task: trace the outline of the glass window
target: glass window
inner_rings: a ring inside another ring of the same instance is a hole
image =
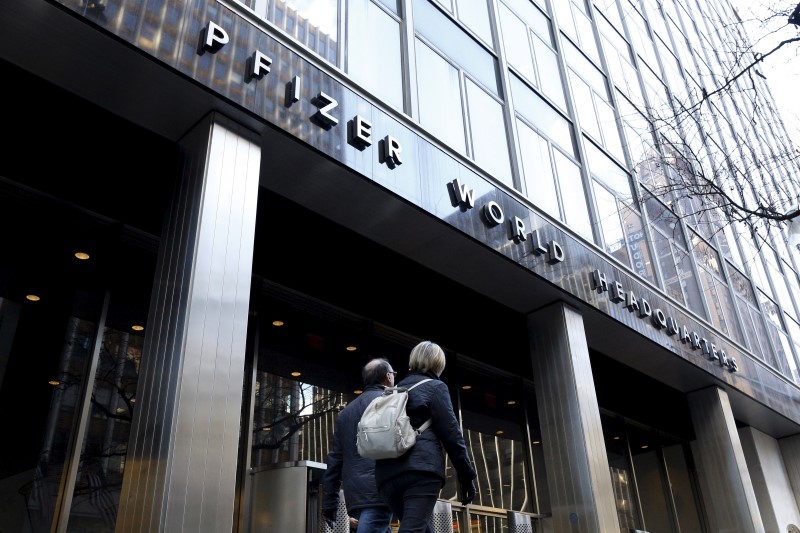
[[[244,2],[253,7],[257,14],[264,17],[286,33],[328,61],[335,65],[339,64],[338,49],[338,24],[339,0],[293,0],[289,5],[283,0],[272,0],[262,1],[256,0],[249,2]]]
[[[501,2],[499,6],[501,24],[502,24],[503,37],[508,63],[518,71],[522,76],[535,83],[537,79],[534,65],[535,61],[532,54],[529,40],[529,32],[528,28],[523,21],[512,12],[506,5]]]
[[[554,150],[554,158],[562,200],[564,204],[565,218],[568,225],[588,240],[593,241],[590,216],[586,201],[586,197],[580,172],[578,165],[557,150]]]
[[[420,112],[420,123],[434,135],[458,151],[466,153],[465,131],[463,120],[459,71],[417,38],[416,47],[416,61],[419,85],[418,96]]]
[[[403,111],[403,84],[400,21],[369,0],[350,0],[348,13],[347,52],[347,72],[352,78],[366,89],[397,109]]]
[[[486,0],[457,0],[456,3],[459,20],[478,35],[482,40],[491,45],[493,41],[492,37],[488,7]]]
[[[552,3],[556,12],[560,29],[573,41],[578,44],[583,51],[597,62],[600,63],[599,53],[594,36],[593,25],[591,20],[585,11],[585,7],[582,0],[578,0],[580,4],[574,3],[570,0],[563,0]]]
[[[623,225],[626,233],[629,252],[633,262],[633,267],[637,274],[655,284],[656,280],[653,266],[651,253],[649,249],[641,215],[628,206],[622,206],[623,220]]]
[[[503,106],[477,85],[470,80],[466,78],[467,102],[473,157],[476,162],[488,171],[491,175],[509,186],[513,186],[507,139],[503,114]]]
[[[507,1],[509,7],[504,3],[499,3],[499,9],[504,45],[510,66],[563,109],[566,105],[556,57],[551,45],[549,21],[542,12],[528,2],[514,1]]]
[[[449,388],[453,394],[457,391],[460,403],[464,437],[477,473],[476,483],[477,494],[473,504],[495,508],[527,512],[535,512],[532,494],[533,487],[527,474],[526,461],[527,439],[524,424],[523,398],[519,389],[510,378],[492,376],[478,369],[459,367],[458,372],[458,388],[455,384]],[[455,472],[450,466],[447,470],[448,478],[439,496],[443,499],[459,501],[459,488]]]
[[[605,248],[608,253],[625,265],[630,266],[630,259],[627,252],[626,242],[620,217],[620,211],[618,207],[616,197],[608,190],[595,180],[593,180],[594,190],[599,217],[599,222],[602,236],[605,243]]]
[[[523,117],[550,139],[572,156],[576,156],[572,125],[568,120],[514,75],[510,75],[511,87],[516,112]]]
[[[624,199],[631,199],[633,195],[630,178],[627,172],[593,144],[593,143],[587,140],[584,144],[586,152],[589,168],[593,175],[613,190],[616,194]]]
[[[435,46],[466,71],[473,75],[476,79],[495,95],[499,95],[497,65],[496,59],[484,48],[427,0],[413,0],[415,30],[427,39]]]
[[[561,219],[550,146],[547,140],[523,122],[518,120],[518,131],[525,183],[528,196],[533,203],[555,218]]]
[[[787,328],[789,332],[789,337],[792,343],[795,353],[795,359],[789,359],[790,372],[792,378],[795,383],[800,384],[800,373],[798,370],[797,357],[800,356],[800,324],[792,318],[787,316],[786,319]]]

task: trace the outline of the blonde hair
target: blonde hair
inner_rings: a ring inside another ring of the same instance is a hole
[[[439,345],[430,341],[422,341],[412,349],[409,358],[409,370],[424,373],[431,371],[438,376],[441,374],[445,367],[446,363],[445,353]]]

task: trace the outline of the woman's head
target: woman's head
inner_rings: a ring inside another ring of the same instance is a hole
[[[423,373],[432,372],[439,377],[445,367],[446,361],[445,354],[441,347],[435,343],[428,341],[422,341],[412,349],[409,359],[409,370]]]

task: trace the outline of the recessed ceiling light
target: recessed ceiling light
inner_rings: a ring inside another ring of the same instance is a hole
[[[535,445],[539,445],[540,443],[540,441],[538,440],[534,440],[532,443]]]
[[[141,331],[145,328],[143,326],[139,325],[132,325],[131,328],[132,330],[137,331]]]
[[[47,383],[53,386],[57,386],[60,385],[61,382],[57,380],[51,380]]]
[[[130,401],[130,403],[136,403],[136,398],[131,398]]]
[[[473,387],[470,385],[463,385],[462,388],[464,390],[469,390]]]
[[[646,444],[645,444],[641,446],[641,449],[646,449],[650,447]]]
[[[516,401],[514,400],[510,400],[506,403],[509,405],[515,405],[516,403]]]
[[[280,320],[274,320],[272,323],[273,326],[279,327],[284,325],[284,322]]]
[[[349,345],[351,346],[347,346],[346,349],[348,351],[356,351],[357,349],[357,347],[353,345]]]
[[[88,253],[84,252],[76,252],[74,255],[77,259],[82,260],[87,260],[91,257],[90,256]]]
[[[298,371],[294,371],[290,373],[294,377],[299,377],[301,374],[302,373]]]
[[[125,412],[125,408],[121,407],[116,408],[116,414],[121,414]]]
[[[615,436],[614,435],[613,440],[619,440],[620,438],[619,436]]]
[[[25,296],[27,300],[35,302],[40,301],[40,296],[33,294],[29,294]]]
[[[504,434],[504,431],[502,430],[497,430],[496,433],[496,435],[500,436]]]
[[[262,431],[266,432],[271,431],[271,428],[269,427],[264,427],[263,426]]]
[[[363,393],[363,390],[357,389],[353,391],[354,393],[355,394],[359,394]]]

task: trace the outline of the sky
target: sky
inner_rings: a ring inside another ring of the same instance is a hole
[[[796,144],[800,144],[800,42],[785,45],[781,50],[764,61],[760,69],[767,78],[767,82],[788,132]],[[792,7],[798,4],[795,0],[730,0],[745,23],[748,34],[755,44],[757,51],[765,53],[774,47],[778,42],[787,38],[800,37],[800,28],[788,25],[782,16],[773,27],[776,31],[770,33],[768,29],[753,21],[762,21],[767,19],[770,8]]]

